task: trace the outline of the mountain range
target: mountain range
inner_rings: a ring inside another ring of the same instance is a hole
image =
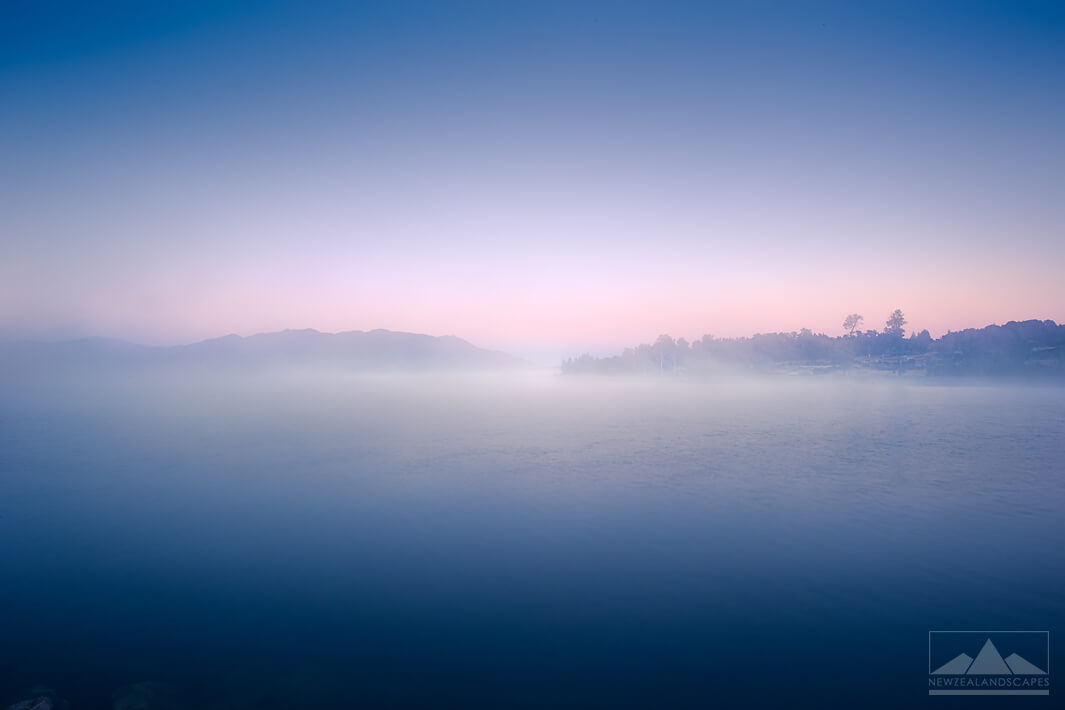
[[[501,352],[483,349],[455,336],[438,336],[382,330],[327,333],[305,329],[265,333],[244,337],[232,334],[187,345],[155,347],[106,338],[90,338],[53,342],[18,340],[0,341],[0,369],[9,374],[56,371],[86,368],[145,368],[159,366],[175,366],[217,368],[254,368],[276,366],[329,367],[359,371],[490,370],[521,367],[525,362]]]

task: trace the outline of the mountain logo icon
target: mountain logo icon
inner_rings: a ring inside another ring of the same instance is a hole
[[[1004,659],[988,637],[975,660],[964,652],[932,672],[933,675],[1047,675],[1046,671],[1039,668],[1016,653],[1013,653]]]
[[[1050,694],[1050,643],[1048,631],[989,630],[985,631],[930,631],[928,635],[928,695],[985,695],[1046,696]]]

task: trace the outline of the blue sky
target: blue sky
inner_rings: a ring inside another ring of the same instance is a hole
[[[856,310],[877,326],[895,306],[935,333],[1015,318],[1065,318],[1063,165],[1065,5],[1058,3],[541,3],[102,3],[15,2],[0,8],[0,332],[41,336],[100,334],[147,342],[179,342],[226,333],[304,327],[332,330],[384,327],[458,336],[520,352],[606,351],[665,332],[691,337],[811,328],[836,333],[845,314]]]

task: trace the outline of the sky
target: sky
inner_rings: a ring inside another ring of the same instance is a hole
[[[276,2],[96,3],[7,0],[0,4],[0,334],[16,337],[109,336],[158,345],[297,327],[333,331],[384,328],[458,337],[534,359],[616,351],[664,333],[690,338],[799,330],[840,334],[844,316],[857,311],[876,329],[896,307],[932,334],[1028,318],[1065,318],[1065,4],[1058,2],[462,2],[294,3]]]

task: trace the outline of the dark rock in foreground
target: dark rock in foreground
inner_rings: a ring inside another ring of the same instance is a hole
[[[45,697],[38,697],[32,699],[24,700],[9,706],[6,710],[54,710],[55,707],[49,698]]]
[[[54,690],[44,687],[35,687],[23,692],[24,699],[7,706],[5,710],[70,710],[67,702],[59,697]]]

